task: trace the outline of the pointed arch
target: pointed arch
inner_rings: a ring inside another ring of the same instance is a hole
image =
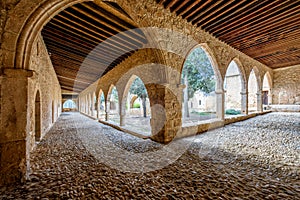
[[[224,100],[224,104],[225,114],[238,114],[245,113],[246,102],[244,101],[243,100],[243,95],[245,92],[245,81],[242,72],[241,64],[237,58],[236,58],[231,61],[227,67],[225,76],[224,81],[224,93],[225,91]]]
[[[253,112],[257,111],[258,103],[260,103],[256,101],[258,100],[257,96],[260,90],[259,83],[259,78],[258,73],[259,75],[258,69],[255,67],[254,66],[250,72],[248,79],[248,110],[249,112]]]
[[[272,104],[272,87],[273,81],[272,83],[272,78],[269,72],[266,72],[263,77],[262,90],[262,103],[263,105],[267,105]],[[270,109],[270,107],[268,106],[264,106],[264,109]]]
[[[213,69],[214,73],[216,77],[216,91],[221,90],[223,90],[223,80],[218,63],[211,48],[209,47],[207,43],[203,43],[195,46],[189,50],[182,64],[181,65],[180,74],[182,75],[183,70],[184,66],[185,63],[187,58],[195,49],[200,48],[205,52],[210,62]],[[179,84],[181,81],[181,76],[179,76]]]

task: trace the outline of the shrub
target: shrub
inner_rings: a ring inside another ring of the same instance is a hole
[[[227,109],[225,112],[225,114],[230,115],[236,115],[241,114],[241,111],[239,110],[231,109]]]
[[[140,108],[140,104],[138,103],[134,103],[133,108]]]

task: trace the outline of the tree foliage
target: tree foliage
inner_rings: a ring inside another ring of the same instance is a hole
[[[148,94],[145,86],[141,79],[137,77],[133,82],[131,86],[129,91],[131,94],[135,94],[136,95],[140,98],[142,99],[143,110],[143,114],[145,118],[146,116],[146,99],[148,98]]]
[[[142,99],[143,98],[147,98],[148,96],[147,91],[144,84],[141,79],[137,77],[133,82],[131,86],[129,91],[130,91],[131,94],[135,94],[136,95],[140,98]]]
[[[187,57],[183,67],[182,76],[182,83],[185,84],[184,77],[187,76],[188,94],[189,99],[193,97],[195,92],[200,90],[201,91],[207,94],[208,94],[215,90],[215,77],[214,72],[208,57],[202,48],[196,48],[196,49],[192,51],[188,57]]]

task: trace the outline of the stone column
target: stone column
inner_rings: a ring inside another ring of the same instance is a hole
[[[29,79],[35,75],[33,71],[17,69],[5,69],[1,76],[1,122],[0,145],[0,186],[16,182],[24,181],[27,177],[30,169],[30,162],[29,164],[31,140],[29,137],[30,117],[28,90]],[[30,94],[30,98],[34,98],[34,94]]]
[[[248,115],[248,101],[247,103],[248,97],[247,99],[248,94],[246,90],[244,90],[240,93],[241,95],[241,112],[246,115]]]
[[[105,121],[109,121],[110,107],[110,101],[106,101],[105,112]]]
[[[121,101],[119,103],[119,112],[120,122],[120,126],[125,126],[126,116],[126,102],[124,106],[123,104],[123,100],[121,98]]]
[[[151,122],[150,120],[152,130],[152,134],[151,139],[158,142],[163,143],[168,143],[172,141],[176,135],[181,130],[182,120],[181,122],[182,115],[181,111],[182,87],[176,85],[162,84],[147,84],[146,86],[150,102],[151,110]]]
[[[96,103],[96,116],[98,120],[100,117],[100,104],[99,100],[100,100],[97,96]]]
[[[273,94],[272,89],[270,89],[268,95],[268,105],[271,105],[273,103],[272,96],[273,98],[272,92]]]
[[[225,102],[224,94],[224,90],[223,90],[219,89],[221,90],[216,90],[215,95],[216,93],[216,114],[218,119],[223,120],[225,119],[225,107],[224,100]]]
[[[256,95],[257,95],[257,110],[258,112],[262,112],[263,110],[263,104],[262,95],[262,91],[260,91],[262,90],[258,91]]]

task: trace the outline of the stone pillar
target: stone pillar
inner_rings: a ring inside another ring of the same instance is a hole
[[[121,101],[119,103],[119,112],[120,122],[120,126],[125,126],[126,116],[126,102],[127,101],[123,102],[122,98]]]
[[[176,135],[181,130],[182,120],[181,122],[182,115],[181,108],[182,90],[183,88],[176,85],[162,84],[147,84],[146,86],[148,94],[150,100],[151,112],[151,122],[150,120],[152,130],[152,134],[151,139],[158,142],[163,143],[168,143],[172,141]]]
[[[223,90],[219,89],[221,90],[216,90],[215,95],[216,93],[216,114],[218,119],[223,120],[225,119],[225,105],[224,103],[225,99],[224,94],[224,90]]]
[[[248,101],[247,103],[248,97],[247,99],[248,94],[246,90],[244,90],[240,93],[241,95],[241,112],[246,115],[248,115]]]
[[[105,112],[105,121],[109,121],[110,107],[110,101],[106,101]]]
[[[262,90],[258,91],[256,95],[257,95],[257,110],[258,112],[262,112],[263,110],[263,104],[262,95],[262,91],[260,91]]]
[[[125,126],[126,125],[125,121],[126,123],[126,114],[120,114],[120,126]]]
[[[94,95],[92,95],[91,104],[91,109],[90,107],[91,111],[91,116],[94,117],[95,117],[95,106]]]
[[[271,105],[273,102],[273,93],[271,88],[268,93],[268,105]]]
[[[100,117],[100,104],[99,100],[101,99],[97,98],[96,101],[96,116],[98,120]]]
[[[28,88],[29,79],[35,75],[33,71],[17,69],[5,69],[1,77],[1,121],[0,146],[0,186],[23,181],[27,178],[30,168],[29,157],[30,159],[30,136],[29,131],[30,124]],[[34,94],[30,94],[30,97],[34,98]]]

